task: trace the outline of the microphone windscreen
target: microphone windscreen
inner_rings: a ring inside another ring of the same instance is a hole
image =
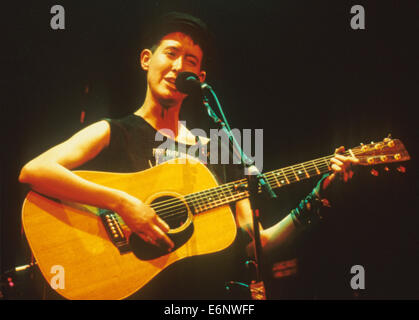
[[[175,84],[178,90],[183,93],[188,94],[194,93],[200,91],[201,88],[200,83],[198,76],[194,73],[190,72],[180,72],[177,77],[175,81]]]

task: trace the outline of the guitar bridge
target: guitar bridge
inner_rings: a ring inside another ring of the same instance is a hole
[[[112,242],[118,249],[121,254],[127,253],[131,251],[128,241],[123,232],[120,224],[115,213],[111,211],[107,210],[101,210],[100,217],[106,230],[109,237]]]

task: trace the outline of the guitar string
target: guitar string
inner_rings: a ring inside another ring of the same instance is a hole
[[[223,198],[217,200],[212,202],[208,203],[208,198],[226,190],[231,191],[231,185],[238,182],[245,182],[248,180],[244,179],[239,181],[238,181],[214,188],[213,189],[205,190],[205,192],[199,192],[197,196],[197,194],[193,194],[195,199],[190,199],[189,201],[193,206],[198,207],[198,211],[202,211],[202,206],[204,209],[204,211],[220,205],[226,204],[232,200],[238,200],[236,195],[233,194],[223,199]],[[181,200],[177,199],[171,199],[170,206],[155,206],[152,208],[162,211],[162,209],[165,211],[173,209],[181,206],[183,212],[184,204]],[[289,177],[289,184],[305,178],[311,178],[310,174],[308,177],[304,176],[297,178],[297,176],[293,177],[294,176]],[[273,174],[268,173],[264,175],[272,184],[276,178],[271,175]],[[324,173],[330,170],[328,165],[319,166],[318,164],[317,168],[320,168]],[[173,214],[165,215],[161,214],[160,216],[164,218],[169,216]],[[191,194],[187,197],[191,198]],[[176,206],[172,204],[177,203]],[[327,167],[327,170],[323,170]],[[318,175],[317,169],[316,171],[317,175]],[[276,187],[279,187],[278,183]],[[198,199],[198,201],[195,200]]]
[[[205,211],[213,208],[218,206],[227,204],[233,200],[235,201],[239,200],[248,196],[245,191],[241,193],[237,193],[233,195],[233,194],[223,199],[221,199],[211,202],[213,203],[208,203],[207,199],[206,197],[205,201],[200,204],[198,204],[198,211]],[[174,215],[176,216],[180,211],[184,212],[184,208],[183,204],[181,204],[182,208],[181,209],[174,212],[174,214],[172,210],[167,216],[167,214],[163,217],[170,217]],[[312,176],[304,177],[304,176],[299,179],[304,179],[309,178]],[[298,181],[298,179],[293,179],[293,177],[291,183]],[[220,189],[222,188],[218,189],[223,192],[227,189],[226,188]],[[170,208],[166,208],[167,211],[167,209],[171,209],[176,207],[178,206],[175,206]],[[276,180],[276,178],[267,178],[272,180]],[[280,187],[280,185],[275,186],[273,188]],[[196,202],[191,204],[196,205]],[[233,199],[228,199],[228,198],[232,198]],[[243,180],[244,182],[247,180]],[[230,192],[231,194],[231,189]]]
[[[312,163],[315,161],[319,162],[320,161],[325,160],[329,160],[326,158],[331,158],[334,156],[325,156],[325,157],[310,161],[300,164],[303,165],[306,163],[310,163],[310,165],[310,166],[314,168],[314,165],[311,164]],[[291,166],[281,169],[275,170],[273,171],[283,171],[284,173],[288,173],[292,172]],[[207,190],[201,191],[190,195],[199,195],[199,193],[201,193],[215,189],[217,189],[222,186],[218,186]],[[173,199],[169,199],[160,202],[157,204],[163,204],[171,201]],[[321,164],[315,167],[321,168],[319,167],[327,167],[327,165]],[[239,180],[237,181],[241,182],[244,180]],[[265,173],[266,176],[269,173]],[[230,184],[234,183],[235,182],[231,182]]]
[[[211,203],[207,203],[210,196],[217,198],[216,195],[227,190],[231,192],[231,186],[238,182],[242,183],[248,181],[244,179],[210,189],[187,196],[190,198],[194,197],[196,199],[190,199],[189,202],[194,206],[200,208],[204,207],[204,211],[222,205],[226,204],[237,198],[237,193],[220,199],[216,200]],[[279,187],[278,183],[274,183],[278,180],[273,176],[275,172],[281,171],[289,173],[291,172],[294,174],[288,178],[289,183],[293,183],[299,180],[309,178],[313,176],[308,175],[308,176],[297,177],[294,169],[298,166],[302,167],[306,170],[310,170],[316,168],[316,175],[319,175],[318,171],[323,171],[326,167],[329,168],[322,173],[324,173],[331,170],[328,162],[326,165],[322,164],[316,166],[314,162],[317,162],[331,159],[335,155],[332,155],[302,163],[300,164],[270,172],[264,174],[268,181]],[[158,206],[153,206],[154,209],[167,211],[181,206],[183,212],[184,203],[177,198],[168,200],[157,203]],[[173,214],[165,215],[161,214],[162,218],[170,216]],[[353,155],[363,153],[363,151],[357,152],[355,151]],[[304,166],[304,164],[309,164],[309,166]],[[162,207],[161,203],[166,203]],[[350,154],[347,151],[345,154]],[[172,204],[177,203],[176,206]]]
[[[322,170],[326,167],[328,168],[326,172],[330,170],[330,164],[327,162],[325,166],[324,161],[327,161],[333,157],[335,155],[331,155],[298,164],[281,169],[278,169],[264,174],[265,177],[270,176],[271,178],[267,177],[272,181],[276,180],[276,176],[281,177],[277,173],[282,171],[284,177],[293,182],[297,181],[300,179],[304,179],[304,177],[299,177],[294,180],[293,181],[294,177],[297,177],[294,168],[298,170],[298,165],[306,171],[314,169],[316,170],[316,174],[311,176],[319,175],[320,168]],[[216,191],[213,192],[224,191],[224,190],[219,188],[221,186],[217,186],[217,187],[199,192],[189,195],[190,197],[194,197],[200,201],[205,203],[207,201],[208,191],[211,192],[212,189]],[[351,150],[355,156],[356,155],[364,153],[362,150],[356,151],[361,147],[357,147]],[[168,199],[157,203],[159,206],[171,203],[172,199]],[[343,155],[352,155],[347,150]],[[316,165],[316,162],[321,162],[319,161],[323,161],[322,163]],[[297,173],[302,174],[300,169]],[[307,178],[311,178],[310,174]],[[227,186],[226,190],[230,188]],[[213,195],[216,193],[210,194],[208,195]],[[291,174],[291,177],[287,176]]]
[[[164,218],[165,221],[171,220],[177,218],[179,217],[177,216],[185,215],[185,210],[183,206],[182,207],[175,211],[171,211],[170,214],[165,215]],[[237,198],[236,200],[242,199],[247,197],[248,196],[246,192],[242,192],[242,193],[236,195],[235,197]],[[217,204],[216,206],[213,206],[209,208],[205,208],[204,210],[201,211],[205,211],[219,206],[225,205],[232,201],[225,201],[227,202]],[[161,215],[158,216],[162,217]]]
[[[189,197],[193,197],[199,200],[197,201],[204,200],[201,202],[206,203],[208,196],[212,196],[216,195],[220,191],[224,191],[230,189],[230,185],[235,184],[239,182],[241,183],[246,182],[246,178],[241,180],[235,181],[224,185],[215,187],[207,190],[202,191],[188,195]],[[316,168],[322,170],[327,167],[329,168],[329,163],[325,164],[324,163],[315,165],[314,162],[315,161],[319,162],[320,161],[328,160],[334,156],[327,156],[322,158],[310,161],[294,166],[300,166],[307,170],[312,171],[310,170]],[[292,167],[286,167],[286,168],[275,170],[271,172],[263,174],[266,176],[270,176],[275,173],[281,171],[286,175],[292,172],[292,176],[287,176],[294,182],[299,179],[295,179],[295,174]],[[171,203],[173,199],[169,199],[157,203],[157,207],[155,203],[154,208],[160,208],[166,206]],[[307,163],[309,165],[303,165]]]
[[[237,201],[244,198],[248,196],[248,192],[241,192],[230,196],[213,201],[209,203],[207,202],[199,203],[193,202],[192,205],[196,210],[197,212],[201,212],[223,205],[227,204],[233,201]],[[156,211],[159,215],[161,217],[167,220],[170,218],[174,218],[180,214],[185,214],[185,205],[180,201],[176,201],[177,205],[162,209]],[[178,210],[172,210],[176,208]]]
[[[230,196],[214,201],[210,199],[213,195],[215,191],[211,191],[205,196],[204,201],[200,201],[199,200],[197,204],[196,201],[192,201],[192,205],[197,208],[199,212],[207,210],[230,202],[233,200],[237,201],[238,200],[248,196],[248,192],[244,192],[233,194]],[[166,219],[166,221],[169,217],[176,216],[181,212],[184,212],[185,205],[181,200],[177,199],[177,200],[172,201],[172,203],[176,202],[178,204],[163,208],[156,208],[159,212],[159,216]],[[288,182],[292,183],[299,180],[295,177],[289,177]],[[229,185],[221,188],[216,188],[222,192],[227,189],[231,190]],[[268,174],[266,174],[266,178],[272,185],[272,179],[276,178],[270,178]],[[164,214],[166,210],[170,210],[169,214]],[[248,182],[244,178],[241,182]],[[180,210],[173,211],[175,208]],[[307,177],[303,177],[299,179],[305,178],[309,178]],[[210,200],[210,202],[207,201]]]
[[[237,201],[242,199],[248,197],[248,192],[241,192],[229,197],[230,199],[226,199],[216,200],[220,203],[211,202],[213,203],[208,203],[204,201],[203,204],[198,204],[198,212],[206,211],[219,206],[227,204],[233,201]],[[163,214],[164,212],[158,215],[166,220],[170,220],[175,218],[179,215],[184,213],[184,206],[182,203],[180,210],[173,211],[172,209],[179,206],[173,206],[162,210],[165,211],[170,210],[169,214]],[[295,178],[291,178],[289,184],[299,181]],[[301,177],[299,180],[311,178],[309,177]],[[281,187],[277,185],[272,187],[274,188]],[[245,178],[242,182],[246,182]],[[192,204],[196,206],[196,202]],[[321,173],[327,172],[326,170]],[[281,185],[284,186],[285,184]],[[260,185],[259,188],[260,190]]]
[[[216,201],[208,202],[209,195],[205,198],[203,202],[202,199],[198,199],[198,202],[189,200],[189,204],[191,204],[199,212],[211,209],[212,208],[229,203],[229,202],[236,201],[244,197],[242,195],[247,193],[243,192],[239,193],[235,192],[237,193],[224,198],[220,198]],[[162,218],[166,218],[173,215],[174,212],[175,216],[179,211],[174,211],[171,209],[179,208],[183,212],[185,207],[184,203],[180,200],[176,200],[172,201],[172,205],[175,201],[177,205],[166,206],[166,208],[157,208],[157,211],[160,211],[159,214]],[[297,181],[297,179],[291,178],[291,183]],[[222,191],[227,190],[227,186],[218,191]],[[169,214],[165,213],[170,210]],[[247,182],[244,179],[243,182]],[[307,177],[301,177],[304,178],[309,178]],[[187,202],[188,204],[188,199]]]

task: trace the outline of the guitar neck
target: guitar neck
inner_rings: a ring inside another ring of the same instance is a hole
[[[214,188],[191,194],[185,197],[190,207],[194,209],[195,214],[223,205],[238,201],[249,197],[249,194],[247,186],[247,179],[241,179]],[[263,174],[266,180],[270,185],[272,189],[278,188],[329,172],[332,170],[330,160],[334,156],[332,155],[325,157],[271,171]],[[344,155],[348,156],[351,152],[346,152]],[[260,185],[258,192],[262,192]]]
[[[186,201],[196,214],[219,206],[227,204],[249,197],[249,193],[247,183],[247,179],[241,179],[214,188],[191,194],[185,197]],[[361,145],[346,151],[341,155],[356,157],[359,161],[359,165],[369,166],[379,164],[390,163],[410,160],[410,157],[402,142],[397,139],[391,139],[389,137],[378,143],[372,142],[366,145]],[[326,173],[331,171],[331,160],[335,155],[331,155],[264,173],[266,180],[270,185],[272,189],[278,188]],[[258,193],[262,192],[259,185]]]

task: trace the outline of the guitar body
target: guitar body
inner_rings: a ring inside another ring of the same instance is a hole
[[[124,299],[139,290],[164,269],[177,261],[188,257],[216,252],[228,247],[236,238],[236,225],[229,205],[224,205],[192,216],[189,226],[173,235],[183,238],[172,253],[149,255],[142,259],[141,248],[122,253],[112,242],[100,216],[90,211],[96,211],[91,207],[65,203],[45,197],[35,192],[30,192],[24,202],[22,212],[23,227],[33,254],[44,277],[50,283],[55,281],[58,276],[55,266],[61,266],[63,270],[61,283],[65,288],[54,288],[59,294],[68,299]],[[165,163],[144,171],[135,173],[113,173],[86,171],[75,171],[76,174],[90,181],[127,192],[148,204],[157,198],[167,196],[181,199],[185,195],[212,188],[218,185],[214,177],[206,167],[196,160],[181,161]],[[133,238],[127,227],[121,223],[121,227],[128,240]]]

